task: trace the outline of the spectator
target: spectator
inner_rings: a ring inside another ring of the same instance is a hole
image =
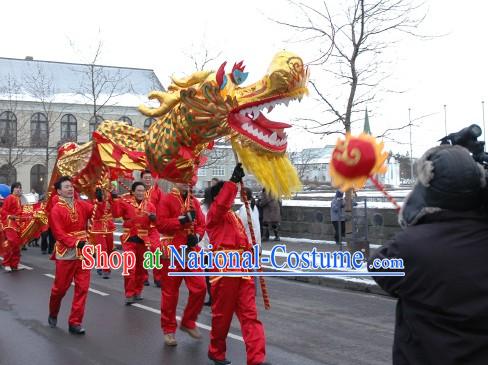
[[[393,364],[483,365],[488,363],[488,266],[485,261],[488,256],[488,217],[482,207],[486,184],[485,170],[475,162],[464,147],[445,145],[429,149],[417,163],[418,179],[412,191],[406,198],[399,216],[399,221],[404,230],[388,244],[380,248],[370,259],[371,266],[376,259],[395,258],[403,260],[405,277],[375,277],[376,282],[391,295],[397,298],[396,321],[393,349]]]
[[[275,236],[274,241],[280,241],[279,232],[278,232],[281,219],[280,202],[265,191],[267,190],[263,188],[259,201],[259,205],[263,210],[263,241],[269,241],[270,235],[270,227],[273,231]]]
[[[345,219],[344,208],[345,206],[343,196],[343,192],[337,190],[334,198],[331,202],[331,206],[330,210],[331,220],[335,232],[334,236],[336,244],[342,247],[342,240],[345,235]]]
[[[204,192],[204,198],[201,205],[201,209],[204,216],[206,217],[210,206],[212,197],[211,196],[211,187],[207,187]],[[209,252],[209,246],[210,242],[206,231],[202,239],[198,244],[205,252]],[[211,306],[211,291],[210,276],[205,276],[208,296],[209,299],[203,304],[206,306]],[[205,264],[208,265],[208,258],[209,257],[205,256]],[[207,272],[210,270],[206,269],[204,270]]]
[[[219,179],[214,177],[214,178],[211,179],[210,183],[210,187],[212,187],[216,185],[220,180]]]
[[[245,188],[246,195],[250,206],[251,212],[252,223],[254,234],[256,241],[255,243],[261,246],[261,231],[258,208],[254,199],[252,195],[252,190],[249,188]],[[248,220],[247,211],[245,205],[243,204],[238,211],[239,217],[243,223],[249,242],[251,243],[253,242],[251,237],[249,223],[248,225]]]

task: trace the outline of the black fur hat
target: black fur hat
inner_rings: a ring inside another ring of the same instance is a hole
[[[399,222],[402,227],[416,224],[424,215],[442,210],[465,211],[479,209],[483,203],[483,190],[486,185],[486,178],[485,171],[481,165],[475,162],[467,149],[460,146],[442,145],[430,149],[418,160],[416,166],[418,178],[413,189],[404,201],[399,217]]]

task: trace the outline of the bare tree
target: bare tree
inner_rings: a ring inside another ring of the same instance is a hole
[[[295,167],[297,171],[299,177],[301,181],[304,181],[310,171],[312,161],[315,157],[311,149],[305,149],[301,151],[293,151],[288,154],[290,160]]]
[[[103,42],[99,41],[97,47],[91,60],[82,70],[74,69],[74,71],[82,74],[80,85],[74,92],[86,99],[91,108],[89,122],[91,121],[96,127],[100,121],[100,115],[102,111],[107,112],[107,107],[116,105],[115,100],[118,96],[128,93],[133,92],[132,86],[128,80],[128,75],[123,73],[120,69],[112,69],[103,66],[97,65],[102,52]]]
[[[27,152],[29,144],[29,130],[30,122],[25,118],[20,117],[17,111],[20,96],[22,91],[20,83],[10,74],[0,83],[0,92],[2,96],[4,106],[0,112],[0,147],[2,151],[0,159],[2,162],[0,165],[5,169],[5,183],[9,184],[13,183],[16,178],[14,172],[17,166],[26,163],[30,162],[31,156]]]
[[[60,122],[65,110],[63,104],[56,102],[56,87],[54,83],[52,75],[49,75],[39,63],[33,72],[24,76],[24,88],[27,93],[39,103],[41,112],[34,114],[30,122],[31,128],[29,135],[30,139],[29,145],[32,147],[44,148],[45,154],[45,163],[46,173],[50,171],[49,166],[51,155],[57,151],[57,146],[54,146],[50,143],[52,135],[57,128],[59,128]],[[44,181],[46,185],[48,183],[47,175]]]
[[[312,133],[327,134],[350,132],[352,123],[362,118],[354,116],[364,112],[366,104],[372,103],[381,84],[390,75],[383,70],[389,61],[386,51],[399,40],[398,34],[413,34],[423,18],[418,16],[419,6],[412,5],[411,0],[348,0],[342,9],[332,11],[325,1],[317,5],[289,0],[290,5],[296,8],[302,20],[295,23],[278,20],[273,21],[299,32],[301,42],[311,42],[318,50],[310,64],[316,66],[314,72],[319,71],[321,78],[335,83],[309,81],[317,99],[324,107],[328,117],[321,119],[309,118],[303,121],[309,125],[306,129]]]

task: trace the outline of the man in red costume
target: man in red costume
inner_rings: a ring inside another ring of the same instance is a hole
[[[56,241],[53,257],[56,263],[55,276],[51,292],[49,307],[49,324],[53,329],[57,324],[57,318],[63,298],[73,281],[75,285],[73,300],[69,321],[69,332],[75,334],[85,334],[85,329],[81,326],[84,314],[86,300],[90,282],[90,270],[82,269],[82,258],[81,251],[88,241],[87,225],[91,218],[98,218],[102,210],[102,206],[97,203],[95,207],[90,203],[76,198],[70,176],[62,176],[54,185],[58,195],[51,209],[49,216],[49,223]]]
[[[20,262],[22,242],[20,236],[22,221],[22,208],[20,198],[22,194],[22,187],[20,182],[16,182],[11,185],[11,194],[5,199],[1,213],[3,227],[5,236],[7,243],[7,247],[5,247],[5,253],[3,261],[3,266],[7,272],[16,271]]]
[[[141,180],[144,184],[146,189],[146,198],[150,202],[156,207],[158,207],[159,203],[164,196],[164,194],[159,187],[157,183],[155,183],[150,170],[145,170],[141,172]],[[153,277],[155,287],[160,287],[161,283],[162,272],[161,269],[153,268]],[[151,251],[154,253],[160,246],[159,233],[158,235],[158,239],[151,241],[155,243],[151,245]],[[147,270],[145,270],[144,285],[148,286],[149,284],[148,275]]]
[[[201,210],[198,200],[192,196],[188,196],[188,184],[177,184],[175,188],[163,198],[158,207],[158,222],[157,226],[160,233],[164,234],[163,243],[175,246],[179,251],[180,245],[187,245],[189,250],[198,250],[197,244],[203,236],[205,228],[205,218]],[[183,279],[189,291],[188,301],[182,317],[180,329],[186,332],[195,339],[200,339],[201,335],[196,326],[196,320],[203,307],[206,291],[205,278],[192,276],[182,277],[167,276],[170,271],[189,271],[189,268],[183,268],[177,264],[177,268],[172,270],[166,267],[163,270],[163,275],[161,297],[161,325],[164,335],[164,341],[167,346],[177,346],[175,335],[177,326],[176,315],[179,293],[179,288]],[[165,260],[164,266],[169,265],[169,260]]]
[[[109,199],[106,199],[101,217],[93,220],[91,229],[90,234],[94,244],[100,246],[101,252],[105,252],[108,256],[113,251],[114,247],[114,237],[113,233],[115,230],[115,225],[113,221],[111,203]],[[97,269],[97,273],[105,279],[109,279],[110,277],[111,271],[109,267],[101,269]],[[102,200],[104,196],[98,196],[97,199]],[[99,194],[101,193],[101,190],[98,190]]]
[[[155,227],[156,215],[156,209],[153,204],[145,198],[146,189],[142,182],[133,182],[131,189],[131,195],[128,197],[114,199],[112,205],[112,213],[114,218],[122,217],[124,221],[123,225],[124,231],[121,239],[122,246],[124,251],[129,251],[134,253],[136,260],[134,267],[129,270],[129,275],[124,276],[124,284],[126,301],[126,305],[130,305],[138,301],[143,299],[142,294],[144,283],[144,254],[151,245],[155,244],[154,240],[159,240],[159,235]]]
[[[246,348],[247,358],[247,365],[264,365],[269,363],[265,362],[265,342],[264,327],[258,319],[255,298],[255,287],[254,280],[249,277],[217,277],[211,279],[212,311],[212,325],[208,355],[215,365],[224,365],[232,363],[225,358],[226,352],[226,340],[234,312],[239,320]],[[226,182],[221,181],[211,188],[212,202],[208,211],[206,228],[213,251],[234,251],[241,252],[253,250],[249,242],[242,222],[232,208],[238,190],[237,185],[245,175],[240,163],[235,168],[230,181]]]

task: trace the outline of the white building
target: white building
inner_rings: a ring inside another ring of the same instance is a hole
[[[147,101],[147,95],[150,91],[163,89],[153,70],[144,69],[104,66],[33,60],[31,56],[23,59],[0,58],[0,183],[10,184],[15,181],[21,181],[26,192],[33,188],[39,192],[43,191],[55,160],[57,147],[64,142],[71,141],[84,144],[91,138],[91,134],[101,121],[110,119],[124,121],[131,125],[141,128],[147,128],[153,120],[138,113],[137,106]]]

